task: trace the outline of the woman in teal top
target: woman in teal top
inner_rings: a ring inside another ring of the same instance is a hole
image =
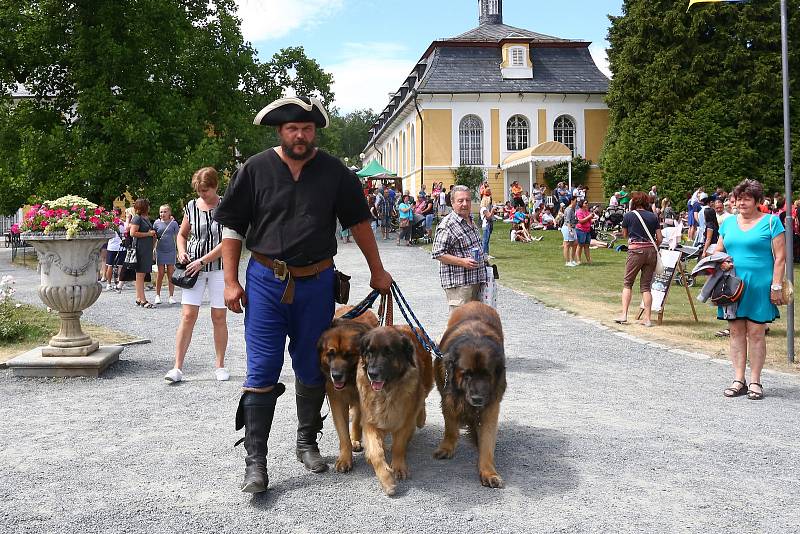
[[[413,207],[409,195],[404,195],[398,207],[399,220],[400,226],[400,233],[398,237],[398,245],[402,245],[402,241],[406,241],[406,245],[410,247],[411,232],[413,221]]]
[[[760,376],[766,356],[765,325],[780,316],[776,305],[782,304],[782,283],[785,266],[785,253],[784,228],[778,217],[760,212],[757,207],[763,199],[763,187],[756,180],[744,180],[732,192],[739,210],[739,215],[727,218],[720,228],[720,235],[716,252],[726,252],[731,256],[736,275],[744,281],[744,291],[738,303],[735,320],[729,320],[730,338],[730,355],[735,373],[732,385],[723,392],[726,397],[734,397],[747,393],[748,399],[757,400],[763,399],[763,388],[760,382]],[[750,361],[751,373],[749,388],[744,378],[748,357]],[[729,270],[732,264],[727,262],[722,265],[723,270]],[[721,307],[718,311],[718,319],[724,318]]]

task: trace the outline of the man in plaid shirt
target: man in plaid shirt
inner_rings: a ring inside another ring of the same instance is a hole
[[[440,281],[446,295],[451,312],[467,302],[480,300],[480,285],[488,282],[484,256],[479,232],[471,217],[471,192],[467,187],[459,185],[451,189],[451,202],[453,211],[442,219],[437,229],[432,249],[432,258],[440,261]],[[474,259],[476,254],[479,260]]]

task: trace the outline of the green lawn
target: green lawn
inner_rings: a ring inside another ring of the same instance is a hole
[[[614,323],[613,319],[619,316],[621,307],[620,299],[626,254],[604,248],[591,250],[592,264],[569,268],[564,266],[561,232],[555,231],[533,232],[533,236],[544,235],[543,241],[531,243],[516,243],[509,240],[510,224],[496,222],[490,243],[490,253],[500,270],[500,284],[537,298],[545,304],[595,319],[611,327],[656,341],[660,340],[692,350],[727,358],[728,342],[713,335],[727,324],[716,319],[716,308],[694,300],[699,320],[694,322],[685,289],[673,282],[668,296],[662,325],[648,329],[635,323],[639,300],[635,293],[629,318],[632,324],[621,326]],[[768,365],[773,368],[800,371],[798,364],[790,367],[786,362],[786,321],[782,319],[772,325],[768,340]],[[695,299],[704,279],[700,278],[696,287],[690,288],[691,296]],[[638,279],[633,291],[638,291]],[[688,268],[695,266],[692,260]],[[786,307],[780,310],[785,315]]]

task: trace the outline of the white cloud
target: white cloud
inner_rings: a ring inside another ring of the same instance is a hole
[[[404,45],[388,42],[366,42],[362,43],[344,43],[340,62],[323,66],[324,70],[333,74],[334,80],[335,105],[344,113],[358,109],[369,108],[376,112],[381,111],[389,101],[389,93],[394,94],[414,67],[415,60],[403,57],[408,50]]]
[[[238,15],[242,20],[241,30],[245,39],[252,42],[262,41],[282,37],[297,29],[312,27],[334,14],[342,8],[343,0],[235,0],[238,7]]]
[[[609,66],[609,62],[606,50],[606,45],[605,44],[590,44],[589,49],[590,53],[595,63],[601,71],[611,79],[612,75]]]

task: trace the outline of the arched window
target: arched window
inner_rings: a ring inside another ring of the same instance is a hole
[[[393,152],[394,161],[393,172],[398,174],[399,170],[399,155],[398,140],[396,139],[395,138]]]
[[[415,129],[413,124],[411,128],[410,143],[410,171],[413,172],[416,170],[416,154],[415,133]]]
[[[407,140],[405,132],[403,132],[402,137],[402,152],[401,171],[401,176],[405,176],[407,172],[407,165],[408,167],[407,158]]]
[[[483,127],[481,119],[474,115],[467,115],[461,120],[459,130],[460,165],[483,165]]]
[[[575,144],[576,131],[575,122],[572,118],[566,115],[562,115],[557,117],[554,123],[554,132],[553,139],[566,145],[572,152],[574,157],[576,145]]]
[[[527,119],[520,115],[514,115],[507,121],[507,150],[514,151],[523,150],[529,146],[529,125]]]

